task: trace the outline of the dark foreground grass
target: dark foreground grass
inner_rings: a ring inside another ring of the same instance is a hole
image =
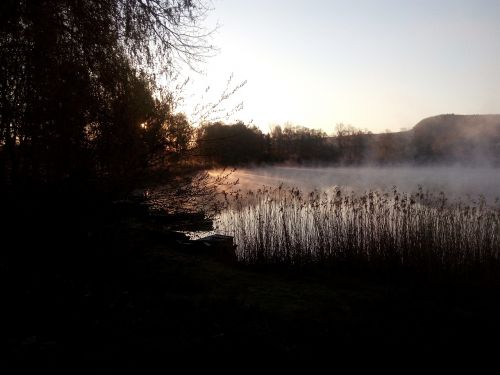
[[[2,317],[0,321],[2,367],[50,367],[70,369],[141,368],[155,363],[167,367],[179,362],[186,365],[237,361],[241,364],[260,363],[269,360],[290,363],[299,360],[341,361],[347,353],[358,357],[368,355],[437,355],[479,352],[484,355],[496,349],[499,331],[500,295],[496,286],[471,283],[431,281],[417,277],[392,274],[369,274],[359,270],[311,267],[293,268],[271,266],[259,267],[221,263],[203,254],[192,254],[178,245],[176,235],[146,220],[105,209],[81,211],[78,216],[54,209],[49,217],[42,210],[10,220],[10,236],[22,222],[24,230],[16,235],[18,241],[2,248]]]

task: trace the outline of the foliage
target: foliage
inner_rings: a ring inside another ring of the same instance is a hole
[[[226,125],[220,122],[210,124],[206,124],[200,127],[197,132],[197,150],[200,156],[209,162],[220,165],[236,165],[263,160],[265,153],[265,138],[261,131],[254,126],[248,126],[240,122],[233,125]]]
[[[355,164],[360,164],[366,161],[366,151],[368,147],[368,140],[366,136],[370,132],[358,129],[351,125],[346,125],[342,123],[336,124],[335,143],[339,153],[339,158],[341,163],[350,165]]]
[[[1,186],[28,187],[47,185],[55,186],[74,185],[95,180],[108,183],[119,183],[145,168],[158,162],[167,145],[173,153],[184,149],[189,131],[181,117],[173,116],[168,96],[158,95],[155,85],[157,74],[172,68],[176,58],[182,58],[190,64],[206,56],[210,49],[206,39],[207,34],[199,25],[207,10],[202,1],[161,0],[157,1],[125,0],[40,1],[30,0],[19,1],[7,0],[1,3],[0,16],[0,164]],[[182,134],[171,135],[177,128]],[[167,129],[169,121],[173,124],[172,129]]]
[[[238,182],[232,180],[231,176],[234,170],[224,170],[217,172],[200,171],[177,176],[168,183],[149,190],[147,196],[148,204],[152,211],[162,214],[194,213],[199,212],[202,207],[204,216],[212,219],[226,207],[226,202],[220,198],[220,193],[221,187],[230,191]]]
[[[291,162],[298,163],[320,161],[351,164],[355,163],[359,164],[364,161],[367,148],[367,143],[365,137],[367,133],[351,126],[347,127],[340,125],[341,131],[334,137],[328,137],[326,133],[320,130],[289,124],[282,126],[277,125],[272,128],[269,134],[264,134],[255,126],[246,125],[241,122],[231,125],[227,125],[221,122],[203,124],[196,133],[198,155],[210,164],[226,166],[265,162]]]
[[[291,124],[287,124],[283,127],[278,125],[273,127],[270,133],[271,150],[271,154],[274,159],[278,161],[283,161],[292,160],[298,162],[310,160],[327,160],[331,155],[331,151],[326,146],[326,135],[323,131],[297,126]]]
[[[334,133],[329,135],[320,130],[298,126],[288,123],[283,126],[277,125],[272,127],[269,134],[262,134],[257,128],[251,142],[261,145],[250,149],[242,149],[237,152],[248,153],[238,158],[237,163],[248,162],[252,163],[267,162],[290,162],[295,163],[326,162],[339,165],[353,165],[370,164],[383,165],[406,164],[453,164],[457,163],[468,165],[500,165],[500,115],[474,115],[470,116],[442,115],[423,120],[410,131],[388,132],[377,134],[341,123],[337,124]],[[244,144],[248,135],[244,132],[233,129],[231,136],[207,136],[209,131],[198,132],[199,147],[201,156],[208,156],[209,162],[227,165],[233,163],[232,158],[212,157],[218,146],[230,153],[238,151],[232,150],[232,145]],[[204,126],[215,134],[219,131],[232,132],[228,127],[224,128],[222,123],[211,123]],[[211,145],[206,147],[201,144],[209,139]]]

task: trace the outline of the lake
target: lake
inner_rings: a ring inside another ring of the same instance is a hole
[[[215,218],[215,232],[233,236],[238,247],[237,255],[240,260],[250,263],[282,263],[289,264],[357,260],[368,262],[392,262],[423,268],[430,266],[458,268],[486,261],[497,260],[500,253],[500,207],[497,198],[500,194],[500,169],[451,167],[362,167],[356,168],[310,167],[258,167],[236,170],[230,177],[238,181],[231,194],[227,194],[228,206]]]
[[[462,167],[458,166],[444,167],[296,167],[275,166],[271,167],[244,168],[236,170],[231,177],[239,180],[239,188],[244,189],[254,189],[263,185],[270,186],[278,186],[281,182],[288,186],[293,186],[305,191],[316,189],[322,190],[338,186],[361,193],[370,190],[392,190],[395,185],[400,192],[415,192],[419,186],[426,190],[436,193],[443,192],[449,197],[469,196],[476,197],[481,194],[491,200],[500,196],[500,168],[480,167]]]

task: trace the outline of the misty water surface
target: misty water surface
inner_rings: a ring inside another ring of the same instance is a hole
[[[293,186],[305,191],[316,189],[322,190],[338,186],[361,193],[370,190],[388,190],[396,186],[399,191],[406,192],[415,192],[420,185],[425,190],[436,193],[443,192],[450,197],[470,196],[475,197],[481,194],[490,199],[500,196],[500,168],[486,167],[384,167],[274,167],[261,167],[237,169],[231,177],[239,179],[239,187],[243,189],[254,189],[263,186],[278,186],[281,182],[287,186]]]

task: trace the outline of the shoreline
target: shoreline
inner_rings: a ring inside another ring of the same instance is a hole
[[[179,248],[176,234],[160,230],[143,219],[120,216],[100,225],[85,242],[78,245],[57,264],[39,260],[34,264],[24,257],[16,270],[11,268],[3,274],[3,294],[6,298],[6,318],[2,319],[6,335],[3,344],[9,366],[63,367],[75,361],[90,368],[139,365],[146,361],[199,357],[206,358],[215,355],[241,359],[250,355],[257,361],[264,360],[271,354],[276,359],[318,359],[333,350],[356,353],[373,350],[408,350],[412,348],[426,351],[464,349],[476,350],[496,338],[499,332],[500,295],[497,287],[426,284],[420,281],[375,278],[362,273],[305,270],[293,271],[283,268],[251,267],[221,262],[203,253],[193,253]]]

